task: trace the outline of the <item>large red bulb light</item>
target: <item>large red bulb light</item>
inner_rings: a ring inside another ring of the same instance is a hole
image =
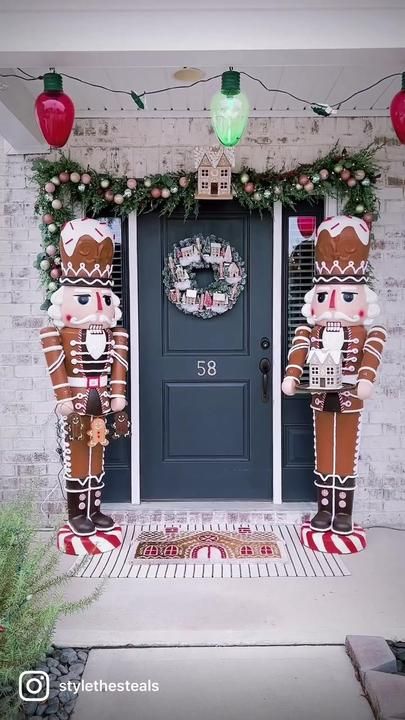
[[[394,97],[390,106],[390,114],[393,127],[401,144],[405,144],[405,73],[402,73],[402,88]]]
[[[53,72],[44,74],[44,90],[37,98],[35,104],[35,110],[38,123],[45,139],[50,146],[56,148],[60,148],[64,146],[68,140],[73,127],[75,116],[75,110],[74,105],[70,97],[63,92],[62,77],[58,74]]]

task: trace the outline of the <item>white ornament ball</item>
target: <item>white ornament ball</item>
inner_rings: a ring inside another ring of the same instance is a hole
[[[364,205],[360,204],[358,204],[355,209],[355,212],[359,214],[364,212]]]
[[[364,179],[365,177],[365,171],[361,169],[359,169],[355,171],[354,174],[355,179],[360,181]]]
[[[54,282],[52,281],[48,283],[48,287],[47,285],[49,291],[56,291],[58,287],[58,285]]]
[[[170,193],[172,194],[176,194],[178,191],[178,187],[174,185],[170,189]]]
[[[48,231],[53,234],[54,233],[57,231],[57,227],[56,224],[52,223],[49,225],[48,226]]]
[[[296,182],[295,187],[297,190],[301,190],[303,187],[301,184],[297,183]]]
[[[106,178],[105,178],[101,180],[100,184],[103,189],[105,189],[109,187],[110,183],[110,181]]]
[[[80,174],[76,172],[72,172],[70,175],[70,178],[71,182],[75,183],[79,183],[81,178],[80,179]]]
[[[262,197],[260,192],[255,192],[253,195],[253,199],[258,202],[262,199],[260,198]]]
[[[54,199],[52,202],[52,208],[56,210],[60,210],[62,207],[62,202],[58,199]]]
[[[56,186],[59,186],[61,182],[58,176],[53,176],[50,181],[51,182]]]
[[[55,246],[51,244],[46,247],[46,252],[48,256],[53,257],[56,253],[56,248]]]
[[[124,197],[123,195],[118,193],[119,194],[114,195],[114,203],[118,205],[122,205],[124,201]]]
[[[149,178],[145,178],[144,181],[144,186],[148,188],[151,187],[152,183],[151,179]]]
[[[167,188],[163,188],[161,191],[161,197],[165,199],[169,198],[171,193],[170,194],[170,190]]]
[[[125,198],[130,198],[132,195],[132,190],[130,188],[126,188],[123,193]]]
[[[61,263],[61,258],[59,256],[55,256],[53,261],[55,265],[60,265]]]
[[[40,268],[45,271],[49,269],[50,267],[50,263],[47,259],[43,259],[40,263]]]
[[[84,183],[80,183],[78,186],[78,191],[80,192],[84,192],[86,188],[86,185]]]
[[[242,184],[246,184],[249,180],[249,175],[246,173],[242,173],[240,177],[240,180]]]

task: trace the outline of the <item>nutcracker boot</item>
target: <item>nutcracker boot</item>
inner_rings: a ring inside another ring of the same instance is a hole
[[[115,526],[115,522],[111,517],[102,513],[100,509],[101,502],[102,488],[104,487],[104,483],[100,479],[93,477],[91,481],[90,500],[90,518],[97,530],[111,531]]]
[[[95,534],[96,530],[94,523],[89,517],[88,513],[90,498],[89,481],[84,486],[80,486],[78,482],[72,481],[67,481],[66,486],[68,510],[68,524],[76,536],[89,536]]]
[[[317,484],[317,490],[318,511],[315,516],[311,519],[310,524],[311,529],[320,532],[326,532],[331,528],[333,515],[333,493],[334,491],[332,487],[322,487]],[[320,481],[317,478],[317,483]]]
[[[335,508],[332,529],[336,534],[348,535],[353,532],[353,522],[352,517],[354,496],[355,484],[355,479],[351,477],[347,478],[336,478],[336,485],[334,491],[334,504]]]

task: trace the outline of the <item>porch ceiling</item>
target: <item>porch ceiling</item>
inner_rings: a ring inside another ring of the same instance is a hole
[[[32,13],[32,3],[27,0],[2,0],[0,11],[0,72],[14,72],[19,66],[35,77],[54,65],[58,71],[113,88],[141,92],[179,85],[173,77],[175,71],[184,66],[199,67],[206,77],[220,74],[230,65],[260,79],[268,87],[286,90],[306,100],[333,104],[386,75],[403,70],[405,65],[402,30],[405,25],[405,0],[340,0],[255,0],[249,9],[241,0],[205,1],[203,10],[184,0],[156,0],[153,11],[143,1],[118,0],[114,7],[106,0],[88,0],[85,6],[77,0],[71,0],[67,9],[55,6],[54,0],[38,0]],[[220,80],[215,80],[184,90],[177,89],[147,98],[146,111],[139,111],[129,96],[110,93],[64,78],[65,89],[75,102],[77,116],[110,115],[203,115],[208,112],[212,95],[219,88]],[[33,101],[40,91],[42,83],[0,78],[0,132],[16,150],[30,152],[39,150],[42,143],[33,115]],[[259,83],[242,76],[242,86],[249,98],[253,116],[281,115],[312,116],[309,104],[275,92],[267,92]],[[399,86],[399,78],[393,78],[346,103],[339,111],[340,115],[387,115],[390,101]]]

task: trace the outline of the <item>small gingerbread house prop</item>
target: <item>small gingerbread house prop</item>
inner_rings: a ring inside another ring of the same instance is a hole
[[[233,198],[232,189],[232,169],[235,163],[234,151],[230,148],[226,148],[222,147],[199,147],[195,148],[195,165],[198,176],[196,199],[207,199],[230,200]]]
[[[337,390],[342,388],[342,359],[341,352],[337,350],[326,351],[314,349],[310,351],[308,358],[309,372],[309,386],[311,390],[319,389],[320,390]]]

